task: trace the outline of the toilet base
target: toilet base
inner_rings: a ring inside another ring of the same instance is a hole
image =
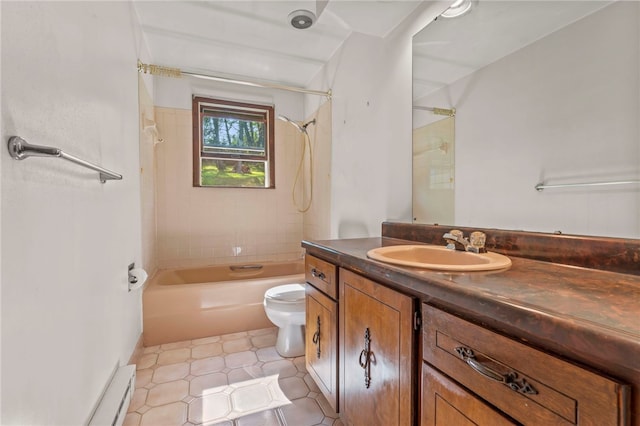
[[[305,329],[303,325],[289,325],[284,327],[280,327],[278,330],[276,345],[275,347],[277,352],[283,357],[289,358],[303,356],[305,353]]]

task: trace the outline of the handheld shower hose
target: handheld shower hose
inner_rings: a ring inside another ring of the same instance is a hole
[[[310,209],[313,198],[313,151],[311,145],[310,137],[307,131],[307,127],[311,124],[316,124],[316,120],[314,119],[306,123],[301,125],[284,116],[280,115],[278,118],[291,124],[299,131],[302,133],[304,138],[303,149],[297,169],[292,190],[292,200],[298,212],[304,213]],[[309,195],[308,202],[301,207],[299,206],[295,196],[296,190],[303,168],[304,161],[307,145],[309,150]]]

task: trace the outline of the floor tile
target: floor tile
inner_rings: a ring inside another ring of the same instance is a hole
[[[188,395],[189,382],[182,380],[180,380],[157,385],[149,391],[146,404],[150,406],[158,406],[181,400]]]
[[[170,349],[188,348],[191,346],[191,342],[189,339],[188,341],[184,341],[172,343],[164,344],[160,345],[160,349],[163,351],[172,350]]]
[[[253,346],[258,348],[262,348],[276,345],[276,341],[277,337],[276,334],[264,334],[262,335],[254,336],[250,339]]]
[[[146,403],[146,399],[148,394],[148,390],[144,388],[140,388],[135,390],[132,396],[128,410],[130,412],[134,412],[140,408]]]
[[[128,426],[213,426],[343,426],[339,419],[306,371],[304,357],[284,358],[277,353],[274,346],[278,328],[274,327],[144,348],[137,364],[136,388],[124,423]]]
[[[191,374],[195,375],[195,376],[207,374],[220,371],[225,368],[225,361],[223,357],[213,357],[200,360],[196,360],[191,363]]]
[[[245,367],[231,370],[227,374],[229,384],[241,382],[261,377],[264,377],[264,373],[263,373],[261,368],[254,365]]]
[[[173,349],[162,352],[158,354],[157,365],[166,365],[184,362],[191,357],[191,350],[188,348],[181,348],[179,349]]]
[[[195,399],[189,404],[188,417],[189,421],[198,424],[198,423],[211,422],[218,420],[224,420],[231,411],[232,407],[228,395],[221,393],[216,393],[214,394],[206,395]]]
[[[300,398],[305,397],[310,393],[309,389],[306,384],[301,378],[295,377],[287,377],[279,380],[280,387],[286,396],[291,400]]]
[[[260,361],[272,361],[284,359],[278,353],[275,348],[276,347],[268,347],[264,348],[261,348],[256,351],[256,355]]]
[[[252,345],[251,340],[247,337],[243,337],[243,338],[226,341],[222,342],[223,351],[228,354],[238,352],[246,351],[251,349]]]
[[[147,385],[151,380],[154,370],[150,369],[145,369],[141,370],[137,370],[136,372],[135,383],[136,387],[143,387]]]
[[[216,391],[216,389],[222,386],[226,386],[228,383],[228,378],[227,374],[221,373],[213,373],[208,375],[200,376],[196,377],[190,381],[190,395],[197,397]]]
[[[191,356],[198,359],[216,356],[221,355],[223,352],[222,344],[217,342],[211,343],[199,345],[192,348],[191,352]]]
[[[185,378],[190,372],[190,364],[185,362],[183,363],[173,364],[159,367],[155,369],[152,377],[152,381],[157,384],[173,381]]]
[[[137,426],[140,424],[141,418],[141,414],[135,412],[131,412],[126,414],[126,416],[123,423],[123,426]]]
[[[157,426],[161,425],[165,426],[174,425],[183,425],[187,420],[187,406],[183,401],[157,407],[153,408],[142,415],[140,426]]]
[[[137,370],[140,370],[149,368],[154,365],[155,365],[158,358],[158,354],[154,353],[149,353],[151,354],[146,354],[141,357],[138,361],[136,365]]]
[[[238,418],[235,422],[237,426],[285,426],[280,421],[277,414],[276,410],[266,410],[253,414],[245,416]]]
[[[312,426],[322,422],[324,418],[324,414],[315,400],[310,398],[303,398],[292,401],[291,405],[284,406],[280,408],[288,425],[305,426]]]
[[[258,360],[256,356],[255,352],[249,351],[244,351],[230,354],[225,357],[225,363],[228,368],[236,368],[256,363]]]
[[[257,336],[265,334],[272,334],[276,335],[277,333],[278,328],[276,327],[272,327],[268,328],[260,329],[248,331],[248,335],[251,336]]]
[[[266,375],[279,374],[280,378],[284,378],[294,376],[299,372],[293,363],[293,362],[287,359],[282,360],[266,362],[262,367],[262,369]]]
[[[199,345],[213,343],[219,342],[221,340],[220,336],[211,336],[213,337],[209,337],[198,339],[192,340],[192,344],[195,345]]]
[[[145,347],[143,350],[143,353],[145,354],[152,353],[156,353],[159,349],[160,351],[160,345],[156,345],[156,346]]]
[[[240,332],[236,333],[233,333],[220,336],[223,341],[233,340],[248,336],[248,333],[246,332]]]

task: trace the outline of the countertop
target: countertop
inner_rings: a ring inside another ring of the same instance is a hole
[[[367,259],[367,250],[383,246],[402,244],[416,244],[416,242],[392,238],[383,237],[316,241],[303,241],[302,245],[308,253],[355,272],[430,304],[559,356],[570,359],[640,386],[640,276],[559,264],[510,256],[513,264],[508,269],[488,272],[451,273],[397,266]]]

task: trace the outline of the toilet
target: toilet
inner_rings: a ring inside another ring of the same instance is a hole
[[[266,314],[269,320],[279,328],[277,336],[276,349],[279,354],[284,357],[296,357],[304,355],[305,351],[304,341],[305,309],[305,289],[304,285],[298,284],[287,284],[268,289],[265,293],[263,302]]]

